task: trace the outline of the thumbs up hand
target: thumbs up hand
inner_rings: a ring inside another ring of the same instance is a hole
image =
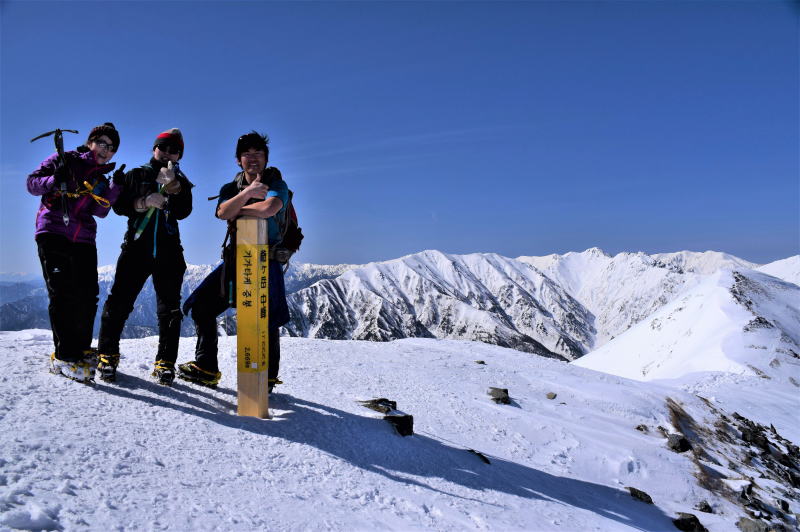
[[[181,189],[180,182],[176,179],[173,162],[169,161],[166,167],[160,169],[156,182],[164,186],[163,191],[166,194],[177,194]]]
[[[169,161],[167,166],[160,169],[159,174],[156,179],[158,183],[166,186],[175,179],[175,174],[173,169],[173,165],[172,161]]]
[[[248,198],[253,198],[263,200],[266,196],[269,189],[267,185],[263,184],[261,181],[261,174],[259,173],[253,181],[245,188],[243,192],[247,195]]]
[[[125,181],[125,172],[124,172],[126,165],[122,164],[120,168],[115,171],[112,176],[112,180],[116,185],[120,186],[124,185]]]

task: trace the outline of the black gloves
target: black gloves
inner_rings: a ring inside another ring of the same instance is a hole
[[[125,174],[124,170],[127,165],[123,164],[114,172],[112,176],[112,180],[114,184],[120,186],[124,185],[125,178]]]
[[[56,161],[55,166],[55,170],[53,174],[57,188],[59,187],[61,183],[65,183],[69,180],[71,173],[68,163],[65,160],[65,158],[59,157]]]

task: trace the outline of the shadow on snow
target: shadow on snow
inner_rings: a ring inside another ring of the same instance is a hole
[[[581,509],[634,528],[645,530],[660,530],[673,528],[670,518],[657,507],[635,500],[625,491],[581,480],[557,476],[491,455],[491,464],[486,464],[463,448],[452,446],[434,437],[419,434],[409,437],[399,437],[390,425],[380,418],[358,415],[328,406],[283,394],[276,394],[271,397],[271,405],[283,412],[273,420],[235,416],[235,391],[223,388],[211,391],[176,381],[172,388],[166,388],[151,381],[124,374],[115,385],[97,388],[112,395],[170,409],[228,427],[311,446],[360,468],[396,481],[483,504],[493,504],[485,500],[445,491],[426,482],[426,478],[438,478],[477,492],[494,491],[528,499],[550,501]],[[147,390],[156,396],[131,393],[138,389]],[[230,401],[218,396],[230,396]]]

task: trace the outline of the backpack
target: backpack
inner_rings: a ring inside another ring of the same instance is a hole
[[[289,190],[288,195],[288,201],[282,216],[277,217],[277,221],[281,231],[281,241],[277,244],[273,245],[275,255],[270,257],[285,265],[284,272],[288,269],[288,264],[291,256],[299,250],[302,241],[304,237],[302,230],[299,226],[297,214],[293,204],[293,191]],[[273,255],[271,251],[270,255]]]

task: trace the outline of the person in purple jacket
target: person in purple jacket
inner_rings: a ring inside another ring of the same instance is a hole
[[[51,371],[80,382],[93,383],[97,357],[91,346],[99,293],[95,239],[97,225],[94,217],[104,218],[120,194],[124,165],[113,174],[111,183],[105,174],[114,169],[115,163],[109,163],[118,149],[120,138],[114,124],[107,122],[92,129],[84,145],[73,151],[64,152],[65,165],[56,153],[50,156],[27,178],[27,189],[31,194],[42,197],[36,217],[35,237],[49,300],[48,308],[56,351],[51,356]],[[62,206],[61,183],[66,183],[66,217]]]

